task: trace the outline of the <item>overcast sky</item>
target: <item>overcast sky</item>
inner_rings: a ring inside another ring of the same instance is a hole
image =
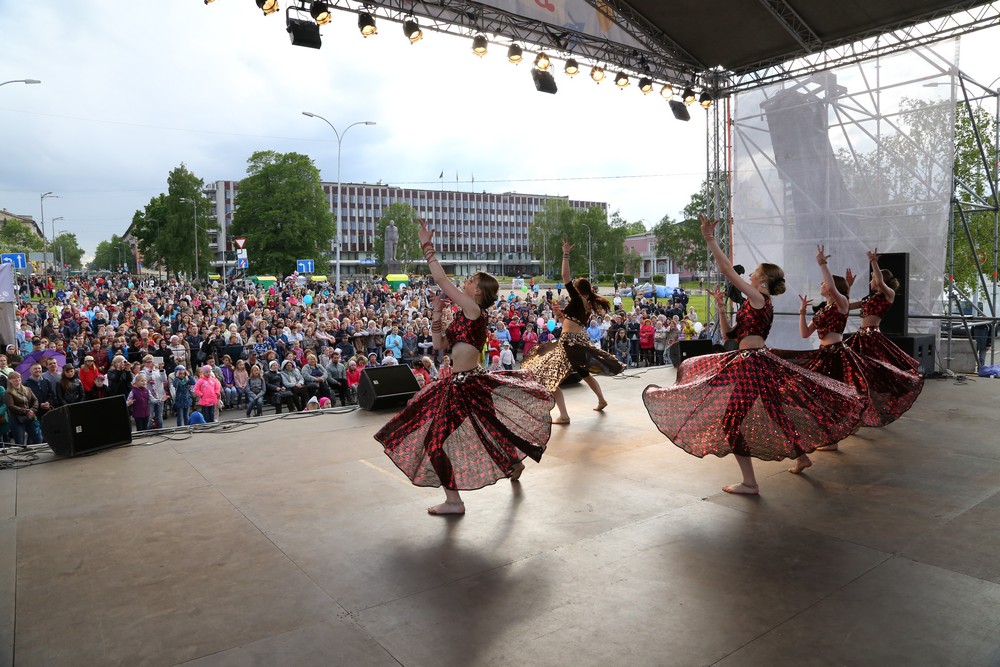
[[[425,40],[410,46],[397,23],[380,22],[378,35],[362,39],[353,13],[334,12],[334,23],[323,27],[323,49],[292,47],[285,31],[284,11],[264,17],[251,0],[221,0],[206,6],[199,0],[93,0],[89,3],[1,2],[0,25],[4,25],[4,53],[0,81],[27,78],[42,79],[42,85],[9,84],[0,88],[0,122],[3,150],[0,166],[0,208],[40,219],[40,195],[51,190],[61,198],[45,200],[46,235],[51,233],[50,219],[61,216],[55,230],[75,233],[89,256],[100,241],[125,232],[134,211],[165,190],[168,172],[182,163],[206,182],[243,178],[247,159],[257,149],[308,154],[326,181],[336,181],[337,142],[326,124],[300,115],[304,109],[326,117],[341,131],[355,121],[375,120],[376,126],[351,128],[342,144],[342,181],[383,182],[398,186],[439,188],[442,170],[446,189],[526,192],[605,201],[629,220],[643,220],[650,226],[666,215],[677,216],[705,177],[705,113],[695,105],[690,123],[676,121],[659,94],[642,95],[634,85],[620,92],[610,80],[597,86],[584,74],[569,80],[556,61],[558,95],[536,93],[530,75],[532,57],[517,67],[506,62],[505,48],[493,45],[483,60],[471,55],[470,40],[427,31]],[[995,56],[1000,27],[963,38],[962,69],[986,85],[1000,74]]]

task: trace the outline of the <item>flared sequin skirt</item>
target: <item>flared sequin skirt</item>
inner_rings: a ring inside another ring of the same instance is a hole
[[[698,458],[710,454],[721,457],[731,453],[766,460],[796,458],[821,446],[834,444],[852,433],[856,428],[865,405],[855,390],[848,385],[798,367],[773,355],[767,348],[739,350],[690,358],[680,366],[677,383],[664,389],[651,384],[642,392],[645,406],[656,427],[677,446]]]
[[[861,416],[861,425],[868,427],[881,427],[893,422],[910,408],[919,395],[923,385],[923,379],[915,373],[904,371],[887,363],[857,353],[843,343],[839,342],[808,351],[771,350],[778,356],[808,370],[827,376],[852,386],[862,398],[867,398],[867,405]]]
[[[521,364],[521,369],[531,372],[535,379],[553,393],[572,372],[579,372],[584,375],[596,375],[600,374],[617,375],[624,371],[625,367],[616,357],[593,345],[586,333],[564,333],[559,339],[536,346],[526,355]]]
[[[416,486],[441,486],[456,490],[478,489],[510,476],[515,465],[527,456],[539,462],[551,433],[550,410],[555,406],[551,394],[526,373],[519,371],[488,373],[480,368],[468,372],[456,373],[449,379],[434,381],[415,394],[405,408],[374,435],[391,459]]]
[[[919,372],[920,363],[909,355],[882,333],[877,326],[860,328],[857,332],[845,338],[844,342],[847,347],[860,355],[886,363],[903,371],[911,372],[920,378],[920,386],[923,387],[923,379]]]

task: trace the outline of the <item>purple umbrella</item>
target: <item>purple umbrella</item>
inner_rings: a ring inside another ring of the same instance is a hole
[[[61,369],[66,362],[65,354],[56,350],[51,350],[47,349],[33,352],[28,355],[16,366],[15,370],[23,376],[28,373],[32,364],[40,362],[44,368],[46,358],[55,357]]]

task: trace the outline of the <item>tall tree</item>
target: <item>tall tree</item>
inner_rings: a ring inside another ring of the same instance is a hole
[[[257,272],[286,274],[294,271],[296,259],[310,259],[321,260],[330,256],[331,242],[335,233],[335,226],[322,188],[319,171],[309,157],[296,153],[279,153],[272,151],[257,151],[248,159],[247,177],[240,182],[239,205],[234,214],[231,229],[232,236],[246,237],[251,261]]]
[[[558,273],[561,260],[561,242],[563,237],[570,238],[574,243],[579,240],[574,227],[575,212],[569,205],[567,200],[559,198],[546,199],[541,211],[536,213],[529,234],[529,247],[533,256],[543,260],[543,274],[554,275]],[[571,266],[586,266],[586,243],[582,244],[578,243],[571,254]],[[585,235],[586,231],[579,227]]]
[[[0,223],[0,251],[10,253],[27,253],[41,251],[45,246],[45,242],[25,224],[14,218]]]
[[[700,231],[700,226],[697,219],[687,219],[679,222],[672,220],[670,216],[666,214],[654,228],[656,240],[657,255],[668,257],[677,265],[687,270],[699,273],[708,270],[709,258]],[[692,206],[696,206],[695,199],[700,195],[692,195]]]
[[[423,253],[419,246],[418,234],[419,226],[419,218],[412,206],[404,202],[395,202],[386,208],[382,216],[377,223],[378,232],[374,245],[375,254],[382,269],[386,269],[384,257],[384,243],[385,229],[391,219],[396,225],[398,234],[396,257],[404,273],[410,272],[419,259],[422,265]]]
[[[113,234],[110,240],[102,241],[97,245],[94,258],[88,266],[92,270],[98,271],[103,270],[116,271],[124,269],[131,273],[136,273],[135,256],[125,239]]]
[[[55,261],[65,264],[68,268],[78,270],[82,268],[82,258],[84,253],[83,249],[79,247],[76,235],[72,233],[62,232],[53,240],[52,249]]]

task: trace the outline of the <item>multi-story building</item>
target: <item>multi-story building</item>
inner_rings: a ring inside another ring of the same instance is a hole
[[[535,214],[543,209],[546,199],[562,198],[574,209],[586,210],[596,206],[607,212],[607,203],[513,192],[497,193],[401,188],[385,184],[343,183],[338,197],[336,183],[322,183],[331,213],[339,211],[341,222],[341,270],[344,275],[367,273],[378,264],[375,249],[378,222],[391,204],[400,202],[409,204],[420,218],[428,221],[435,228],[438,257],[446,272],[458,275],[469,275],[481,270],[499,274],[541,273],[546,259],[550,269],[556,266],[556,258],[536,258],[529,252],[529,239]],[[217,255],[215,265],[222,269],[223,258],[222,249],[227,247],[226,268],[235,267],[235,257],[228,231],[237,202],[238,181],[218,181],[207,186],[204,194],[214,202],[213,214],[218,228],[210,233],[210,246]],[[332,267],[336,247],[331,239],[331,253],[328,262]],[[423,256],[415,247],[408,254],[415,259]],[[247,250],[252,267],[252,247]]]
[[[657,243],[654,231],[650,231],[645,233],[626,236],[624,243],[626,249],[630,249],[637,253],[641,259],[640,277],[648,278],[653,275],[680,274],[682,279],[687,278],[691,273],[678,265],[670,258],[666,256],[659,256],[656,249]]]

